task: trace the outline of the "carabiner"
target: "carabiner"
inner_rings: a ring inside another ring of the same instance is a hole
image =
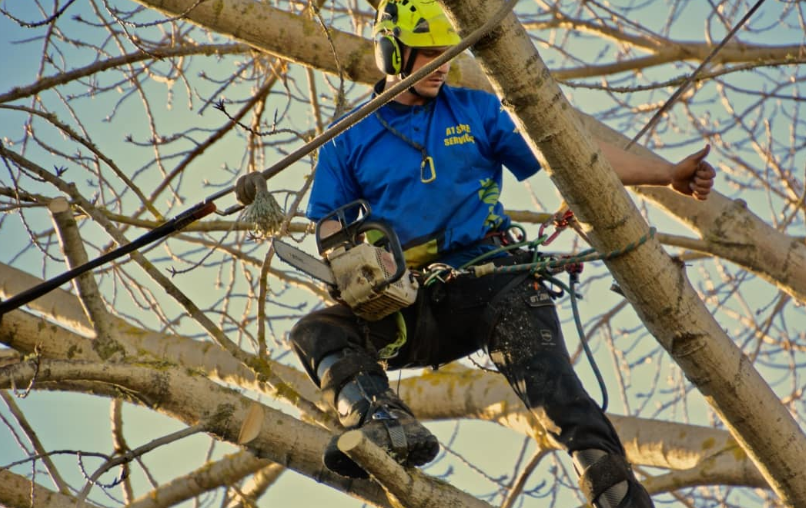
[[[430,183],[436,179],[436,174],[432,157],[428,156],[423,158],[421,165],[421,183]],[[428,166],[430,176],[426,178],[426,166]]]

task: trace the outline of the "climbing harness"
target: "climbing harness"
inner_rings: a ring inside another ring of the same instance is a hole
[[[584,352],[599,385],[602,395],[601,407],[604,412],[608,405],[607,389],[603,377],[587,342],[579,313],[576,288],[585,262],[612,259],[632,251],[655,236],[657,230],[653,227],[637,240],[608,253],[599,253],[594,249],[588,249],[571,256],[545,256],[540,254],[539,249],[553,242],[561,232],[571,226],[575,220],[571,211],[562,211],[540,227],[538,239],[531,241],[526,241],[523,227],[513,224],[512,229],[518,230],[518,242],[510,243],[504,240],[501,246],[477,257],[457,268],[437,263],[428,266],[421,276],[423,280],[423,286],[428,286],[437,282],[448,282],[462,276],[481,277],[494,274],[529,272],[533,277],[538,277],[560,289],[560,291],[549,291],[557,298],[565,292],[569,294],[576,327]],[[498,266],[494,262],[482,263],[485,259],[510,251],[531,252],[532,262]],[[569,273],[569,285],[564,284],[555,276],[563,272]],[[546,228],[553,222],[555,229],[550,235],[546,233]],[[502,232],[505,238],[508,232]]]

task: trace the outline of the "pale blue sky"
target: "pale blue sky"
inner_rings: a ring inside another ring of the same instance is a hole
[[[110,452],[108,400],[82,396],[37,392],[20,402],[48,448]],[[91,130],[93,139],[123,167],[135,172],[149,156],[125,143],[124,137],[134,128],[136,139],[144,142],[149,136],[142,126],[145,118],[139,100],[127,100],[111,122],[105,122],[115,95],[102,96],[73,102],[83,121]],[[485,471],[492,476],[509,475],[523,438],[489,423],[461,422],[463,430],[455,447],[472,462],[484,463]],[[183,184],[183,203],[169,210],[167,200],[157,205],[164,214],[171,216],[218,189],[202,185],[205,178],[216,184],[225,183],[231,174],[222,171],[223,166],[241,168],[243,136],[231,134],[190,168]],[[6,17],[0,17],[0,45],[4,70],[0,75],[0,92],[34,82],[41,57],[41,43],[30,38],[41,36],[42,30],[23,30]],[[159,107],[154,113],[164,131],[186,125],[214,128],[226,121],[221,114],[209,107],[199,116],[200,99],[193,97],[194,110],[188,110],[186,89],[179,82],[171,88],[174,94],[168,110],[166,85],[152,83],[147,90]],[[263,500],[261,506],[357,506],[361,504],[292,473],[287,473]],[[194,436],[166,450],[157,450],[144,459],[160,478],[169,479],[199,466],[209,447],[208,439]],[[181,428],[177,423],[152,412],[127,406],[126,434],[132,447]],[[6,262],[29,240],[17,217],[6,217],[0,230],[0,260]],[[689,4],[678,14],[686,22],[676,23],[671,37],[702,41],[703,15]],[[222,296],[209,288],[211,276],[181,276],[177,283],[205,306]],[[623,414],[624,410],[615,389],[613,364],[600,340],[594,344],[600,366],[611,389],[611,411]],[[582,316],[593,317],[619,300],[603,286],[581,303]],[[467,489],[480,488],[476,494],[488,493],[491,485],[454,460],[452,480]],[[528,191],[508,178],[504,202],[512,209],[532,209]],[[550,210],[560,202],[545,174],[529,179],[536,194]],[[5,138],[16,139],[20,136],[22,114],[0,110],[0,132]],[[602,105],[601,94],[579,90],[568,90],[573,103],[584,110],[594,111]],[[232,59],[219,64],[210,59],[189,68],[192,76],[202,71],[223,77],[232,71]],[[0,429],[0,465],[21,456],[4,425]],[[91,49],[68,48],[65,53],[69,69],[89,64],[97,57]],[[41,254],[31,248],[13,264],[41,276]],[[4,1],[4,7],[29,20],[39,18],[30,1]],[[567,301],[563,301],[561,313],[570,350],[575,350],[578,343]],[[657,358],[654,363],[633,367],[634,385],[649,384],[655,374]],[[62,474],[78,483],[79,474],[74,457],[57,458]],[[663,231],[683,233],[684,229],[657,212],[651,213],[652,223]],[[76,37],[80,31],[78,23],[67,18],[89,8],[85,2],[77,2],[61,25]],[[584,360],[577,370],[594,398],[599,400],[601,394]],[[658,24],[663,17],[654,7],[635,10],[636,21]],[[756,283],[762,290],[746,296],[756,306],[776,294],[763,283]],[[429,424],[446,443],[454,430],[454,422]],[[692,145],[659,152],[671,159],[681,157],[697,148]],[[748,73],[734,81],[748,87],[769,85]],[[803,42],[801,33],[781,31],[781,40],[769,43]],[[76,149],[42,127],[50,144]],[[27,214],[33,225],[48,223],[47,215],[34,212]],[[716,183],[720,192],[732,196],[735,192],[721,176]],[[191,335],[202,333],[196,325],[186,321],[179,329]],[[664,89],[649,94],[655,102],[664,101],[672,90]],[[762,194],[749,200],[764,216],[765,204]],[[688,398],[691,409],[704,406],[701,397],[695,393]],[[64,266],[50,263],[46,271],[47,277],[60,273]],[[624,326],[635,326],[634,312],[628,309],[623,320]],[[428,473],[441,474],[448,468],[447,462],[439,462]],[[292,187],[296,182],[291,175],[286,182],[273,182],[274,188]],[[692,410],[701,424],[708,424],[708,412]],[[263,257],[266,246],[249,244],[255,256]],[[557,249],[569,249],[572,238],[567,236],[558,242]],[[299,123],[293,127],[302,127],[311,113],[298,111]],[[544,506],[543,500],[528,498],[523,506]],[[705,99],[713,96],[713,89],[706,87],[696,97]],[[81,84],[72,84],[65,93],[83,93]],[[300,163],[295,169],[297,176],[308,171],[308,163]],[[662,377],[680,374],[676,369],[666,365]],[[53,106],[57,97],[50,91],[41,96]],[[217,444],[217,454],[229,453],[234,447]],[[136,473],[135,479],[142,489],[147,487],[142,474]],[[0,178],[3,185],[10,183],[7,171],[3,167]],[[82,185],[87,176],[76,169],[77,183]],[[633,132],[637,131],[642,122],[625,122]],[[121,299],[122,310],[134,312],[127,300]],[[114,505],[96,490],[95,500]],[[99,246],[106,243],[106,236],[95,232]],[[101,77],[111,82],[120,75],[106,73]],[[553,466],[549,460],[540,467],[543,474]],[[655,407],[648,407],[641,415],[654,416]],[[158,258],[165,256],[160,248],[148,256]],[[710,159],[716,165],[726,162],[716,155]],[[678,138],[671,132],[663,141],[673,142]],[[639,399],[631,401],[633,410],[643,402]],[[51,189],[42,185],[43,193],[56,195]],[[724,36],[724,30],[714,30],[714,37]],[[291,323],[283,322],[278,325],[280,332]],[[653,345],[651,337],[643,337],[648,347]],[[772,14],[761,14],[759,19],[772,19]],[[246,97],[249,90],[239,90],[240,98]],[[639,329],[632,336],[641,337],[646,333]],[[650,71],[662,77],[669,71]],[[523,9],[534,8],[534,4],[524,4]],[[660,417],[676,419],[667,412]],[[304,492],[304,502],[299,503],[300,492]],[[0,414],[7,416],[6,408],[0,408]],[[781,8],[770,4],[770,12]],[[716,270],[710,264],[702,270]],[[19,104],[31,105],[29,98]],[[38,159],[46,166],[47,157]],[[271,104],[282,105],[281,98]],[[664,506],[683,506],[674,502]],[[213,87],[204,85],[207,94]],[[783,139],[787,134],[775,131]],[[31,146],[31,154],[40,150]],[[770,372],[771,380],[779,376]],[[50,68],[43,75],[53,74]]]

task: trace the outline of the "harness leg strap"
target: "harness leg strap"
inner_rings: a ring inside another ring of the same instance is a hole
[[[391,447],[390,454],[397,460],[404,460],[408,454],[408,441],[404,430],[398,419],[383,408],[378,408],[371,415],[372,420],[380,421],[384,426],[389,436]]]

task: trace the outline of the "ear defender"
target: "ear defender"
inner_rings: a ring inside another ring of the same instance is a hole
[[[402,69],[402,52],[399,44],[396,38],[390,35],[381,33],[377,35],[375,43],[375,58],[377,67],[385,73],[389,75],[396,75],[401,73]]]

